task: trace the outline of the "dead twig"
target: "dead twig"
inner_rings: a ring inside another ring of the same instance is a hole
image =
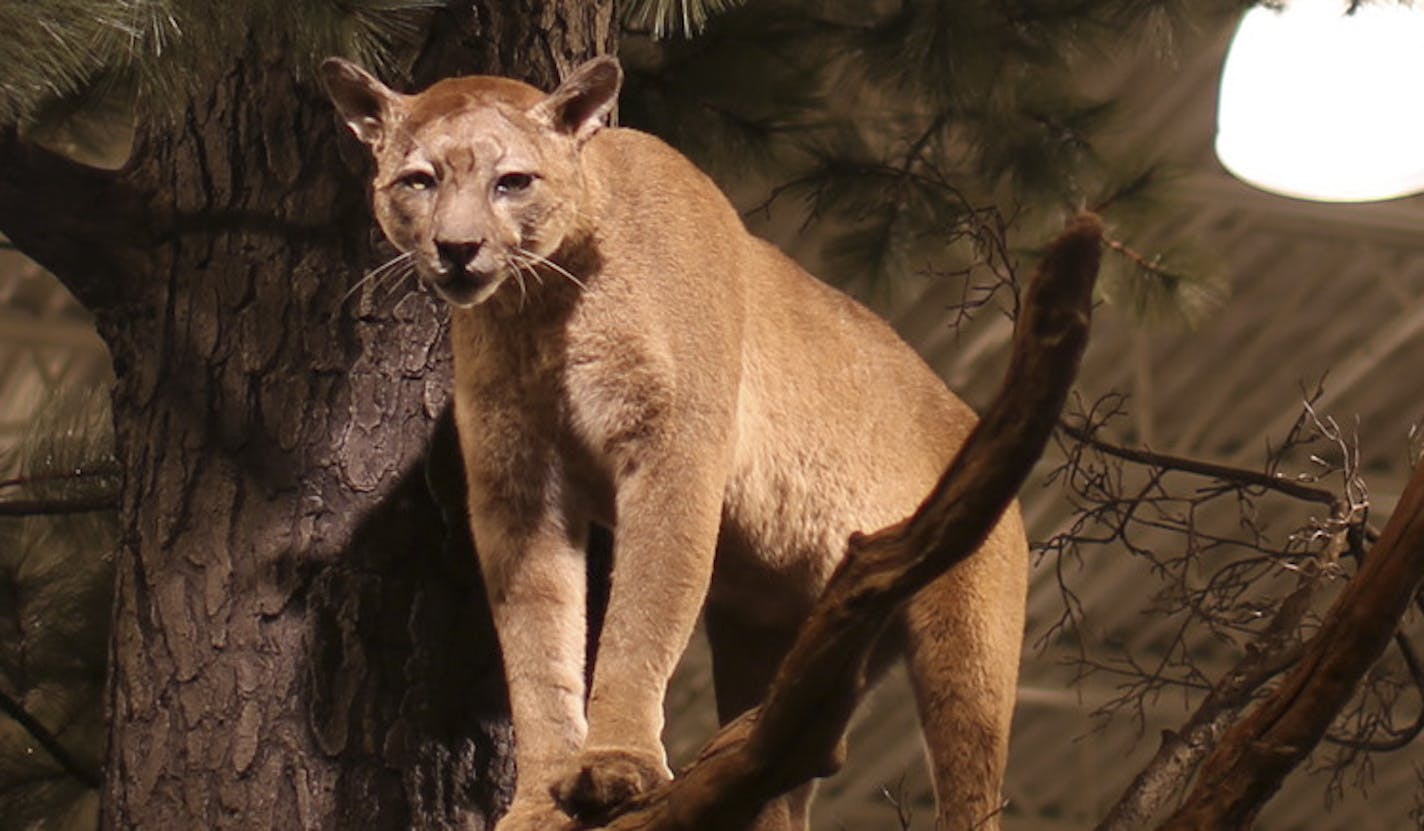
[[[1341,499],[1336,493],[1327,489],[1315,487],[1285,478],[1277,474],[1218,464],[1196,459],[1117,445],[1098,438],[1094,433],[1066,422],[1060,422],[1058,428],[1076,441],[1089,445],[1102,452],[1121,459],[1150,467],[1183,472],[1242,485],[1276,491],[1301,500],[1333,506]]]
[[[1359,681],[1387,647],[1424,576],[1424,463],[1421,459],[1380,538],[1350,582],[1333,603],[1315,636],[1307,644],[1303,658],[1278,686],[1250,715],[1235,724],[1205,764],[1195,787],[1176,813],[1161,826],[1162,831],[1248,827],[1265,802],[1276,792],[1285,776],[1311,752],[1354,692]]]
[[[1302,650],[1298,632],[1318,582],[1313,575],[1303,579],[1295,591],[1285,599],[1265,632],[1248,649],[1246,654],[1215,686],[1179,730],[1164,732],[1158,749],[1094,831],[1133,831],[1142,827],[1186,782],[1262,685],[1298,660]]]

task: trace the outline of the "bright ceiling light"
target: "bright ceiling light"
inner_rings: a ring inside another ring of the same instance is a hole
[[[1218,158],[1233,175],[1261,189],[1296,198],[1340,202],[1384,200],[1424,191],[1424,1],[1404,6],[1393,0],[1372,0],[1347,15],[1348,0],[1287,0],[1282,11],[1258,5],[1244,16],[1228,52],[1221,80],[1216,147]]]

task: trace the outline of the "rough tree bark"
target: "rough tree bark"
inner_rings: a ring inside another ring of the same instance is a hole
[[[0,231],[57,275],[95,315],[117,373],[114,403],[118,450],[125,472],[109,689],[110,751],[105,775],[103,821],[108,828],[405,828],[484,824],[504,800],[513,775],[500,669],[464,527],[458,461],[444,411],[448,373],[444,311],[424,294],[344,296],[378,255],[360,176],[341,164],[334,118],[308,67],[291,65],[290,33],[255,27],[209,94],[183,104],[174,123],[145,125],[127,168],[112,176],[82,169],[0,133]],[[612,0],[480,0],[437,14],[414,73],[422,82],[458,71],[487,71],[552,85],[560,70],[612,46]]]

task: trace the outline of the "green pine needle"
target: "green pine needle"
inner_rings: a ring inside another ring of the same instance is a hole
[[[190,96],[203,94],[255,38],[285,48],[299,72],[331,54],[342,54],[380,71],[391,71],[420,36],[429,10],[446,5],[442,0],[252,0],[219,4],[187,0],[0,0],[0,112],[0,124],[27,123],[51,111],[66,109],[60,102],[95,98],[91,86],[102,83],[143,104],[139,117],[176,113]]]
[[[59,741],[77,766],[91,773],[99,768],[106,736],[102,697],[114,577],[111,553],[117,541],[117,512],[103,511],[79,515],[0,518],[0,595],[10,602],[0,604],[0,688]],[[116,494],[118,483],[111,457],[112,431],[108,395],[102,387],[57,393],[34,420],[29,437],[20,445],[22,482],[7,481],[0,494],[4,500],[61,500],[86,495],[97,489]],[[69,827],[63,823],[92,812],[97,795],[79,778],[65,774],[56,760],[36,750],[34,738],[18,722],[0,716],[0,780],[12,784],[0,789],[0,813],[19,827]],[[73,476],[75,470],[106,471],[106,476]]]
[[[0,0],[0,65],[6,68],[0,76],[0,123],[12,124],[24,119],[44,102],[78,92],[84,85],[107,68],[126,64],[134,57],[147,33],[141,27],[149,9],[160,4],[149,0],[121,0],[109,3],[96,3],[91,0]]]
[[[748,179],[796,167],[801,148],[821,127],[830,108],[824,98],[825,70],[832,44],[790,3],[762,0],[716,17],[700,37],[692,40],[653,41],[644,36],[625,34],[620,48],[627,76],[620,109],[621,122],[662,136],[715,175],[724,173],[745,185]]]
[[[1221,269],[1214,267],[1203,252],[1184,245],[1147,255],[1140,254],[1121,242],[1109,239],[1105,244],[1113,255],[1104,259],[1098,294],[1106,302],[1122,310],[1135,321],[1152,325],[1173,325],[1191,329],[1208,319],[1226,300],[1228,289]]]
[[[678,37],[692,37],[702,32],[712,17],[741,4],[745,0],[629,0],[624,9],[623,19],[626,25],[633,29],[649,31],[657,38]]]

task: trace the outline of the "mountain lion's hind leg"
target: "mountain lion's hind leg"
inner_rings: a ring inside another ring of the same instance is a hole
[[[909,603],[901,623],[906,662],[917,703],[935,785],[937,812],[935,831],[997,831],[1010,725],[1014,703],[1025,604],[1027,552],[1016,510],[1012,508],[981,549],[928,586]]]

